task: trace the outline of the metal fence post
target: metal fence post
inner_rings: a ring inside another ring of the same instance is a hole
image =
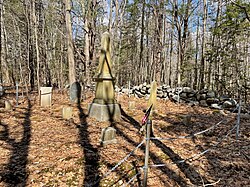
[[[150,137],[152,122],[151,120],[148,120],[146,124],[146,144],[145,155],[144,170],[143,186],[144,187],[148,186],[147,185],[148,168],[149,153]]]

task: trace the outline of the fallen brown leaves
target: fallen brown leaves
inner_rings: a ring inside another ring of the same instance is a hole
[[[147,101],[143,99],[128,98],[125,94],[119,97],[119,102],[124,112],[121,121],[110,124],[109,122],[98,122],[87,117],[87,104],[92,102],[93,94],[88,93],[85,100],[79,106],[70,104],[67,95],[53,93],[53,105],[49,108],[41,108],[36,96],[34,100],[21,99],[21,104],[12,111],[7,111],[0,107],[0,186],[92,186],[96,181],[96,186],[121,186],[127,183],[137,172],[142,172],[129,186],[139,186],[143,179],[142,165],[144,165],[144,145],[134,152],[130,157],[108,176],[99,180],[103,176],[135,148],[144,139],[144,135],[140,133],[140,123],[147,105]],[[217,127],[212,131],[191,139],[180,139],[173,141],[163,141],[155,140],[150,142],[150,164],[165,164],[165,167],[153,167],[149,169],[148,186],[206,186],[210,184],[214,186],[250,186],[249,159],[250,151],[249,132],[249,121],[242,121],[240,130],[241,134],[238,143],[235,139],[235,131],[228,139],[224,141],[214,149],[192,162],[176,163],[176,161],[188,158],[193,155],[199,153],[214,144],[228,132],[236,122],[234,114],[221,115],[208,108],[192,107],[181,104],[176,104],[169,101],[158,100],[156,110],[153,118],[154,136],[164,138],[169,137],[182,136],[203,130],[213,125],[226,117],[232,120]],[[116,127],[118,143],[108,145],[104,147],[100,146],[101,129],[110,126]],[[63,106],[73,106],[73,120],[63,120],[61,114]],[[185,126],[182,121],[182,115],[192,115],[191,123]],[[136,108],[132,110],[128,108],[130,100],[136,100]]]

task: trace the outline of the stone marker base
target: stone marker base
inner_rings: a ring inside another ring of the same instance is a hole
[[[120,106],[119,104],[104,104],[90,103],[92,104],[88,104],[88,116],[91,117],[92,117],[99,121],[104,121],[115,120],[119,121],[121,119],[121,115]]]
[[[109,144],[116,144],[117,143],[117,139],[112,139],[114,140],[100,141],[101,146],[105,146]]]

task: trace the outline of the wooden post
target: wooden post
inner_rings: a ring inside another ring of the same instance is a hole
[[[240,120],[241,106],[241,100],[240,98],[238,112],[237,119],[237,123],[236,136],[237,141],[239,137]]]
[[[151,120],[148,120],[146,124],[146,142],[145,157],[144,168],[144,172],[143,187],[146,187],[147,185],[148,168],[149,153],[150,137],[152,122]]]

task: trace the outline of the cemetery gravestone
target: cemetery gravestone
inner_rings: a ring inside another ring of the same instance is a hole
[[[156,106],[157,92],[157,85],[156,81],[153,81],[151,84],[150,95],[148,103],[148,108],[152,105],[153,105],[152,108],[151,113],[155,110]]]
[[[72,118],[72,107],[65,107],[62,109],[62,113],[63,119],[67,119],[67,120]]]
[[[72,103],[76,103],[80,102],[81,94],[81,86],[79,82],[74,82],[70,87],[70,100]]]
[[[11,101],[6,100],[5,103],[5,109],[8,110],[12,110],[13,108],[11,103],[9,102]]]
[[[88,115],[98,120],[99,121],[109,121],[114,119],[119,120],[121,119],[121,113],[119,104],[116,102],[115,98],[115,94],[114,85],[115,79],[112,74],[112,69],[111,56],[110,54],[111,50],[110,37],[108,32],[105,32],[102,37],[101,42],[101,52],[99,60],[99,65],[97,71],[97,73],[94,78],[96,85],[95,97],[93,101],[88,107]]]
[[[40,87],[40,106],[44,107],[49,106],[51,106],[52,96],[51,97],[52,93],[52,87]]]
[[[117,143],[116,134],[116,129],[115,129],[112,127],[109,127],[102,129],[101,136],[101,145],[105,146],[105,145],[113,143]]]

